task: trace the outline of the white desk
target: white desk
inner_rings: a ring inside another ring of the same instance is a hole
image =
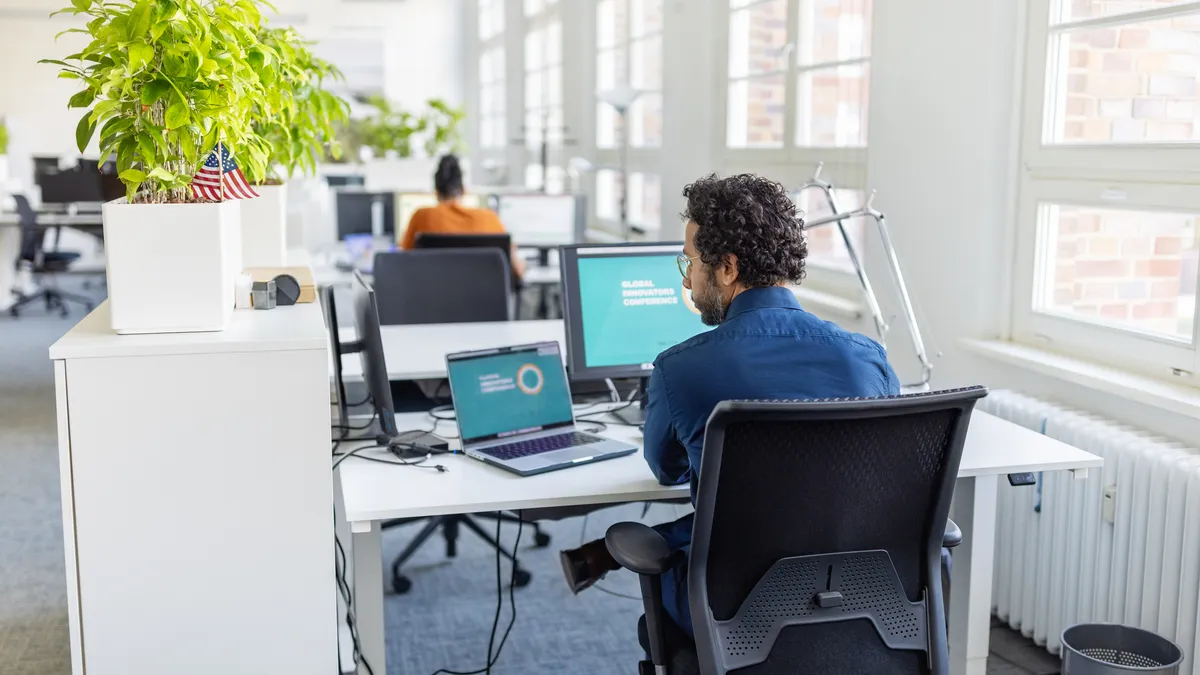
[[[393,518],[667,499],[687,495],[687,486],[665,487],[657,484],[641,456],[635,455],[523,479],[464,456],[439,456],[436,461],[450,469],[443,474],[352,459],[342,462],[339,478],[345,516],[352,534],[355,604],[363,652],[377,673],[384,671],[383,586],[380,521]],[[1102,465],[1101,458],[982,412],[974,412],[959,471],[952,516],[964,533],[963,543],[955,549],[950,614],[948,618],[952,672],[956,675],[984,675],[988,650],[998,482],[1000,475],[1019,472],[1094,468]],[[400,428],[427,428],[430,418],[420,413],[396,416]],[[629,427],[611,426],[604,434],[640,444],[640,433]],[[439,431],[453,431],[442,422]],[[423,372],[434,371],[432,362]]]
[[[100,212],[90,213],[80,213],[73,215],[64,213],[40,212],[36,215],[39,227],[44,229],[58,227],[79,228],[93,230],[103,227],[103,223]],[[6,212],[0,214],[0,226],[20,226],[20,216],[15,213]]]
[[[436,379],[446,377],[445,355],[449,353],[550,341],[560,342],[565,359],[565,334],[562,320],[523,321],[387,326],[380,328],[390,380]],[[363,381],[361,361],[357,356],[343,359],[343,381],[348,382]],[[338,332],[343,343],[356,338],[353,329],[343,328]]]

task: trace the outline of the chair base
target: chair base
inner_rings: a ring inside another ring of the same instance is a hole
[[[66,318],[70,312],[66,303],[73,302],[82,305],[89,313],[94,307],[94,303],[91,299],[81,295],[52,288],[43,288],[29,295],[22,295],[7,309],[12,317],[19,317],[23,308],[39,300],[43,300],[47,311],[57,310],[60,316]]]
[[[433,517],[429,519],[419,532],[393,561],[391,584],[394,594],[404,594],[411,590],[413,581],[401,572],[403,567],[429,539],[436,531],[441,530],[446,544],[446,557],[452,558],[457,556],[457,541],[460,527],[465,527],[488,544],[511,562],[516,567],[513,573],[513,585],[518,588],[527,586],[533,577],[530,572],[521,568],[518,561],[496,539],[494,535],[487,532],[471,516],[463,515]],[[538,524],[524,521],[526,525],[533,528],[535,545],[542,548],[550,544],[550,537],[542,531]],[[476,516],[507,522],[519,522],[519,518],[506,514],[480,514]],[[411,519],[385,522],[384,529],[412,522]]]

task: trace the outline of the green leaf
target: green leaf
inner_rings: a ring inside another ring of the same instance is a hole
[[[89,88],[75,94],[69,101],[68,106],[70,108],[86,108],[95,100],[95,91]]]
[[[102,145],[112,136],[128,129],[133,125],[134,119],[130,117],[114,117],[104,124],[100,131],[99,137]]]
[[[171,182],[177,180],[177,175],[161,167],[155,167],[149,174],[147,178],[161,182]]]
[[[147,174],[141,170],[135,169],[128,169],[119,173],[119,178],[128,183],[139,183],[144,182],[147,178]]]
[[[144,65],[153,59],[155,51],[153,46],[143,43],[135,43],[129,46],[129,66],[131,71],[136,72]]]
[[[58,79],[71,79],[75,80],[82,79],[79,74],[73,71],[61,71],[58,75]]]
[[[132,41],[142,38],[148,33],[152,16],[151,9],[150,0],[138,0],[128,15],[126,22],[126,38]]]
[[[90,8],[92,4],[92,0],[71,0],[74,7],[78,10],[82,12],[86,11]]]
[[[152,135],[148,132],[142,131],[137,134],[136,138],[137,146],[145,161],[151,161],[157,154],[157,149]]]
[[[143,105],[152,105],[158,101],[171,90],[171,86],[169,82],[161,77],[146,84],[143,88],[141,92],[140,100]]]
[[[165,116],[165,124],[168,129],[174,129],[182,126],[188,123],[190,119],[190,112],[187,106],[182,100],[177,98],[170,106],[167,110]]]
[[[90,113],[85,113],[77,125],[76,134],[77,147],[81,153],[85,152],[95,131],[96,125],[92,120]]]

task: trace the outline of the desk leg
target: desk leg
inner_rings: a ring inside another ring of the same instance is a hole
[[[380,522],[370,522],[369,531],[356,531],[352,534],[354,565],[354,607],[362,653],[376,675],[386,675],[384,619],[384,597]],[[367,670],[360,665],[358,675],[366,675]]]
[[[952,510],[953,518],[963,531],[963,543],[953,550],[953,562],[950,587],[949,652],[952,675],[985,675],[988,656],[996,522],[998,475],[988,475],[957,480]]]

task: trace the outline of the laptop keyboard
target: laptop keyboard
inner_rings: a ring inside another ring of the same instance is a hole
[[[501,460],[511,460],[519,458],[599,442],[599,438],[588,434],[577,432],[573,432],[522,441],[478,450],[479,452]]]

